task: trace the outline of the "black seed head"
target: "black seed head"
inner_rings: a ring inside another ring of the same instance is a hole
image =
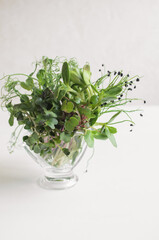
[[[129,77],[129,74],[127,74],[127,77]]]
[[[131,81],[129,82],[133,84],[133,81]]]
[[[141,80],[138,78],[135,80],[138,82]]]
[[[114,74],[115,76],[117,72],[115,70]]]
[[[129,85],[132,85],[132,83],[129,83]]]
[[[114,103],[114,100],[110,101],[113,103]]]
[[[141,117],[143,117],[143,114],[140,114]]]
[[[118,72],[118,76],[119,75],[122,73]]]
[[[134,90],[136,87],[137,86],[134,86]]]
[[[129,83],[127,82],[129,81],[125,81],[125,84]]]
[[[132,132],[132,129],[129,131]]]
[[[133,126],[133,124],[130,124],[130,126]]]
[[[120,96],[118,99],[119,100],[121,100]]]
[[[131,103],[133,101],[130,100],[129,102]]]
[[[102,64],[102,68],[104,65],[105,64]]]
[[[128,90],[132,91],[132,88],[128,88]]]
[[[125,83],[125,87],[128,87],[127,83],[126,85]]]
[[[101,69],[98,70],[101,71]]]
[[[123,74],[123,73],[121,73],[120,75],[122,78]]]
[[[144,104],[146,104],[146,100],[144,100]]]
[[[120,97],[123,97],[123,94],[121,94]]]

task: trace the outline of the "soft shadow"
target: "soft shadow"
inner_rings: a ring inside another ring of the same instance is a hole
[[[25,168],[22,166],[16,166],[12,163],[11,165],[7,166],[6,167],[5,160],[4,158],[3,162],[0,162],[0,188],[9,185],[29,185],[35,182],[37,178],[37,173],[30,168],[29,167]]]

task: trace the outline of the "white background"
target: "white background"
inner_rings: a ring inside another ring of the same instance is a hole
[[[33,68],[31,63],[45,55],[52,58],[57,56],[76,57],[82,65],[89,60],[94,76],[99,76],[98,70],[104,62],[108,70],[121,69],[126,73],[137,74],[144,76],[141,80],[134,95],[146,99],[149,106],[145,107],[143,120],[138,114],[134,116],[136,124],[133,133],[129,132],[129,124],[125,124],[120,127],[117,135],[118,149],[113,148],[109,142],[97,141],[95,154],[90,164],[88,174],[83,174],[86,164],[86,158],[76,170],[80,178],[79,183],[72,189],[65,191],[49,191],[41,189],[35,184],[42,170],[22,151],[17,151],[10,156],[6,147],[12,131],[8,124],[8,114],[0,111],[0,239],[5,240],[15,239],[19,240],[72,239],[80,239],[137,240],[159,240],[159,175],[158,140],[159,130],[158,126],[159,118],[159,107],[154,105],[159,105],[159,96],[158,92],[159,86],[158,74],[159,58],[159,0],[137,0],[132,1],[102,0],[64,0],[31,0],[0,0],[0,75],[18,72],[30,73]]]
[[[79,177],[79,181],[77,185],[71,189],[63,191],[51,191],[42,189],[37,186],[36,182],[43,172],[38,166],[24,151],[20,150],[11,155],[8,154],[6,147],[11,131],[5,119],[1,119],[0,172],[0,239],[5,240],[26,240],[31,239],[44,240],[46,239],[95,240],[99,239],[104,240],[159,240],[159,173],[158,141],[159,129],[157,126],[159,121],[159,107],[151,107],[145,107],[143,119],[137,114],[133,115],[136,125],[133,129],[133,132],[129,132],[130,128],[128,123],[118,128],[119,133],[116,136],[118,144],[118,148],[114,148],[109,141],[96,141],[95,148],[95,153],[90,162],[87,175],[84,173],[88,157],[83,159],[75,171]]]
[[[159,0],[153,0],[80,0],[0,0],[0,75],[9,73],[22,72],[30,73],[34,67],[30,64],[40,59],[44,55],[53,58],[57,56],[76,57],[82,66],[86,61],[90,62],[92,71],[95,75],[102,63],[105,63],[107,70],[122,69],[125,73],[129,72],[133,75],[137,75],[143,76],[141,85],[136,91],[136,95],[147,99],[148,104],[159,104],[159,96],[158,92],[159,88],[158,70],[159,62]]]

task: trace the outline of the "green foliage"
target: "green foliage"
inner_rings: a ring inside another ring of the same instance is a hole
[[[67,62],[64,62],[62,68],[62,72],[63,82],[67,85],[69,85],[69,67]]]
[[[58,122],[56,118],[50,118],[46,121],[46,125],[50,127],[51,129],[55,129],[55,124],[56,126]]]
[[[74,105],[72,102],[67,102],[66,99],[63,103],[61,108],[62,110],[63,111],[67,113],[71,113],[73,111]]]
[[[105,129],[105,133],[109,139],[111,143],[112,143],[114,147],[117,147],[117,144],[115,138],[113,134],[110,130],[110,128],[106,127]]]
[[[78,118],[74,117],[71,117],[71,118],[65,121],[65,125],[64,125],[66,130],[69,132],[72,132],[79,123],[79,122]]]
[[[2,107],[6,108],[10,114],[9,121],[10,127],[16,122],[25,129],[29,130],[27,135],[23,137],[23,141],[28,145],[30,149],[44,157],[48,154],[52,154],[52,150],[56,148],[55,160],[59,155],[59,159],[63,159],[63,155],[71,158],[73,163],[79,152],[83,137],[89,147],[94,147],[94,139],[104,140],[109,139],[114,146],[117,146],[114,135],[118,130],[111,125],[117,123],[116,120],[121,113],[125,113],[128,119],[122,121],[132,121],[129,112],[120,108],[122,106],[133,100],[128,98],[128,84],[133,85],[136,77],[131,77],[120,73],[110,72],[99,77],[95,82],[91,82],[91,71],[88,63],[85,64],[83,68],[79,67],[77,61],[73,59],[68,60],[59,58],[51,59],[43,56],[42,60],[35,64],[35,69],[29,75],[25,74],[13,74],[3,77],[5,83],[2,89]],[[105,113],[106,117],[108,112],[113,114],[102,123],[98,121],[99,117]],[[73,149],[68,148],[69,143],[73,145]],[[14,141],[13,146],[17,140],[17,136]],[[75,136],[79,131],[79,137]]]
[[[70,142],[71,138],[71,134],[63,132],[60,134],[60,139],[66,143]]]
[[[9,121],[9,125],[12,126],[13,126],[14,122],[14,116],[11,112],[9,120],[7,121]]]
[[[91,130],[87,130],[85,135],[84,138],[88,146],[92,148],[94,145],[94,136],[92,131]]]

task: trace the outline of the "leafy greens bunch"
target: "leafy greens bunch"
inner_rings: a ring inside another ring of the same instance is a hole
[[[102,73],[100,78],[91,83],[91,73],[89,64],[85,64],[83,68],[79,68],[77,61],[73,59],[68,60],[59,58],[51,59],[44,56],[41,61],[36,62],[34,71],[30,74],[15,74],[7,75],[1,79],[5,79],[5,83],[2,89],[2,107],[5,107],[10,113],[9,123],[12,127],[16,118],[18,125],[13,133],[12,148],[15,146],[18,136],[23,128],[28,130],[28,134],[23,137],[23,141],[36,153],[39,153],[42,157],[47,154],[51,154],[52,150],[56,147],[60,148],[67,157],[71,151],[61,143],[69,143],[74,135],[78,132],[83,136],[85,141],[89,147],[93,147],[94,143],[94,139],[109,139],[114,146],[117,146],[114,135],[118,130],[111,125],[122,122],[128,121],[134,124],[130,116],[128,112],[120,107],[135,99],[131,99],[127,97],[127,93],[136,87],[134,82],[139,81],[138,76],[131,77],[128,75],[123,75],[122,71],[118,72],[114,71],[112,72]],[[107,113],[112,113],[112,116],[104,122],[98,122],[99,117]],[[125,113],[127,118],[124,121],[114,122],[120,113]],[[26,79],[24,80],[19,80],[19,77]]]

